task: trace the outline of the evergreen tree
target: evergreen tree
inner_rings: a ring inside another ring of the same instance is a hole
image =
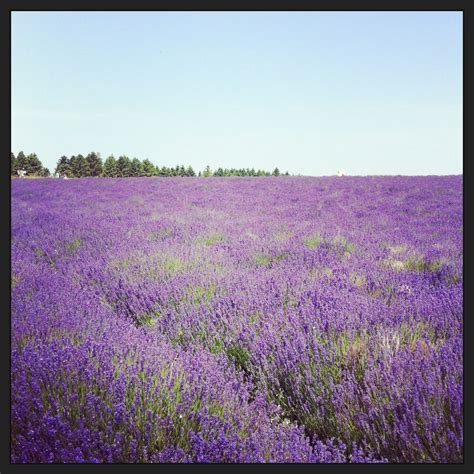
[[[77,166],[77,157],[74,155],[72,155],[69,159],[69,165],[71,172],[73,176],[78,178],[81,176],[78,171]]]
[[[275,176],[280,176],[280,172],[278,168],[279,167],[276,167],[273,172],[272,175]]]
[[[85,157],[81,154],[78,154],[76,158],[76,166],[77,170],[76,171],[78,177],[82,177],[91,176],[91,173],[89,168],[89,164]]]
[[[71,171],[72,175],[77,178],[83,177],[90,176],[89,168],[88,163],[85,157],[81,154],[75,156],[71,156],[69,160],[69,164]]]
[[[190,164],[186,170],[186,175],[192,177],[196,176],[196,174],[194,170]]]
[[[151,161],[147,159],[144,159],[142,165],[143,175],[146,176],[151,177],[149,176],[154,176],[157,170]]]
[[[36,154],[32,153],[33,154],[29,154],[26,158],[26,174],[29,175],[39,176],[43,167],[41,162],[37,156]]]
[[[17,154],[16,162],[17,170],[25,170],[26,172],[27,164],[27,159],[23,151],[20,151],[18,155]]]
[[[43,167],[40,173],[40,176],[44,177],[48,177],[50,176],[50,172],[48,168]]]
[[[102,175],[106,177],[113,177],[117,176],[117,162],[113,155],[110,155],[110,156],[106,158],[103,168]]]
[[[117,172],[117,176],[122,177],[127,177],[131,176],[131,163],[130,159],[126,156],[120,156],[117,160],[116,166]]]
[[[102,160],[99,153],[92,152],[87,155],[86,160],[88,168],[88,176],[97,177],[95,176],[100,176],[102,173],[102,166],[103,168]]]
[[[70,167],[69,159],[65,156],[64,155],[58,160],[55,172],[61,176],[67,175],[69,178],[71,174],[72,175]]]
[[[130,169],[130,175],[134,177],[137,177],[142,176],[142,165],[141,161],[137,158],[133,158],[131,162]]]

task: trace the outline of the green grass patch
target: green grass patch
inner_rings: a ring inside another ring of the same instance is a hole
[[[243,372],[248,372],[248,364],[250,360],[250,355],[248,351],[238,343],[234,343],[224,348],[224,350],[228,358],[229,362],[234,363],[239,369],[245,371]]]
[[[223,241],[224,239],[224,235],[219,233],[215,233],[206,237],[202,240],[205,245],[210,246]]]
[[[349,281],[354,285],[358,287],[362,287],[365,286],[366,282],[367,281],[365,276],[364,275],[357,272],[351,272],[349,276]]]
[[[437,259],[430,261],[427,260],[423,257],[411,257],[405,262],[405,266],[408,270],[416,272],[434,272],[440,269],[443,265],[442,261]]]
[[[65,248],[68,255],[71,256],[75,254],[82,244],[82,240],[78,238],[77,238],[72,241],[65,244]]]
[[[254,261],[257,266],[267,266],[270,262],[271,259],[270,256],[265,254],[260,253],[256,255],[255,254]]]
[[[310,249],[314,249],[318,247],[320,243],[322,243],[324,240],[320,233],[318,232],[310,236],[303,238],[303,241],[308,248]]]

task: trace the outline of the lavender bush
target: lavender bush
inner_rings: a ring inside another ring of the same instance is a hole
[[[462,334],[463,321],[462,176],[441,177],[245,178],[162,178],[54,180],[17,180],[12,183],[12,273],[11,462],[84,462],[312,462],[323,463],[365,462],[463,462]]]

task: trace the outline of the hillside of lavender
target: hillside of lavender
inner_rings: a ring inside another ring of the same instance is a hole
[[[451,463],[463,461],[463,259],[462,176],[400,177],[281,177],[251,178],[107,178],[14,180],[12,184],[11,233],[11,462],[16,463],[247,463],[370,463]]]

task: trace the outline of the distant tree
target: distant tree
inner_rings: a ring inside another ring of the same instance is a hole
[[[102,176],[109,177],[113,177],[117,176],[117,162],[114,156],[110,155],[111,156],[107,157],[104,163],[102,172]]]
[[[78,154],[76,158],[76,173],[78,177],[82,177],[91,176],[91,172],[89,167],[89,163],[85,157],[81,154]]]
[[[17,158],[16,158],[14,153],[12,151],[11,154],[11,176],[16,176],[18,167],[17,166]]]
[[[187,176],[186,170],[184,166],[185,165],[181,165],[179,168],[179,176],[183,176],[181,177]]]
[[[36,154],[32,153],[33,154],[29,154],[26,158],[26,164],[24,169],[25,169],[27,175],[30,175],[39,176],[43,167],[41,162],[37,156]]]
[[[219,177],[224,176],[224,173],[222,168],[220,167],[214,172],[214,176]]]
[[[88,168],[88,176],[96,177],[101,175],[103,166],[102,161],[100,154],[95,152],[92,152],[87,155],[86,160]]]
[[[196,176],[196,174],[194,170],[190,164],[186,170],[186,175],[190,177],[192,177]]]
[[[120,156],[117,160],[116,166],[117,172],[117,176],[122,177],[127,177],[131,176],[131,160],[126,156]]]
[[[141,176],[143,171],[141,162],[138,158],[134,158],[131,162],[130,169],[130,176],[137,177]]]
[[[203,172],[203,176],[206,177],[212,176],[213,174],[211,170],[209,165],[207,165],[204,170]]]
[[[63,176],[65,175],[69,177],[73,174],[70,168],[70,164],[69,159],[65,156],[63,155],[58,161],[56,166],[55,173],[60,174],[58,175]]]
[[[77,168],[77,157],[74,155],[73,155],[69,158],[68,163],[69,161],[69,167],[71,172],[74,177],[79,177],[81,176]]]
[[[198,172],[198,173],[199,178],[200,177],[202,176],[201,171]]]
[[[85,157],[81,154],[76,156],[74,155],[69,158],[69,165],[72,175],[77,178],[88,176],[90,176],[90,173],[88,163]]]
[[[50,172],[48,168],[43,167],[40,173],[40,176],[44,177],[48,177],[50,176]]]
[[[289,172],[287,170],[284,175],[287,176],[289,176]]]
[[[16,161],[17,170],[25,170],[26,172],[27,164],[27,158],[24,153],[23,151],[20,151],[17,156]]]
[[[151,161],[147,159],[145,159],[144,161],[143,159],[142,167],[143,175],[146,176],[154,176],[156,172],[156,168],[155,167]]]
[[[272,175],[275,176],[280,176],[280,172],[277,166],[273,171]]]

